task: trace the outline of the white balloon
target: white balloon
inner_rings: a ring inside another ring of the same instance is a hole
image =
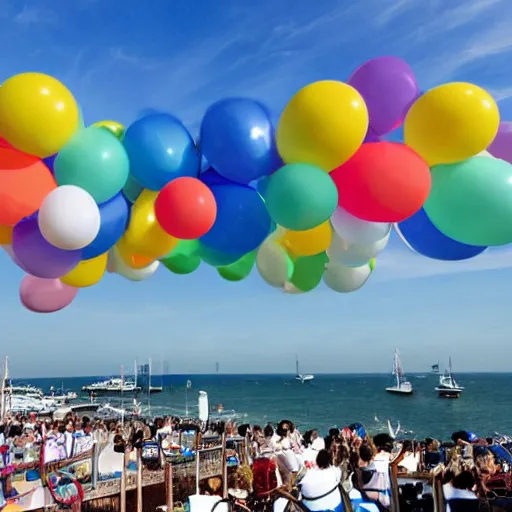
[[[368,279],[372,271],[369,264],[357,267],[350,267],[337,263],[327,263],[323,277],[324,283],[332,290],[339,293],[347,293],[355,291],[361,288]]]
[[[305,293],[304,291],[299,289],[296,287],[290,282],[286,282],[283,287],[283,291],[286,293],[291,294],[301,294]]]
[[[280,288],[284,286],[287,281],[291,278],[291,272],[292,267],[290,258],[285,249],[275,242],[275,237],[271,234],[261,245],[257,251],[256,260],[256,265],[260,275],[269,285]]]
[[[336,233],[345,241],[351,244],[372,244],[384,238],[391,230],[391,223],[372,222],[366,221],[355,217],[341,207],[337,207],[331,218],[331,223]]]
[[[389,241],[390,233],[389,233],[381,239],[371,244],[351,244],[347,242],[334,232],[333,235],[330,247],[326,251],[329,258],[332,262],[342,264],[351,267],[355,267],[362,266],[377,255],[377,253],[384,249]]]
[[[39,211],[38,220],[41,233],[46,240],[55,247],[65,250],[76,250],[87,246],[93,241],[99,232],[101,221],[100,212],[98,206],[90,194],[80,187],[73,185],[64,185],[56,188],[45,197]]]
[[[109,272],[118,274],[132,281],[142,281],[152,276],[158,268],[160,263],[158,260],[145,267],[138,269],[134,269],[127,265],[123,260],[116,247],[114,247],[109,253],[109,258],[107,267]]]

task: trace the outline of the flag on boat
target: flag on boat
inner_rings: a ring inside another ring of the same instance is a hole
[[[191,380],[187,380],[187,381],[186,385],[187,389],[191,389],[192,385],[192,384]]]
[[[435,364],[431,366],[432,373],[433,372],[438,372],[439,370],[439,364]]]

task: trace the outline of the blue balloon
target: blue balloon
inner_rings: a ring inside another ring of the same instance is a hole
[[[233,184],[232,181],[225,178],[219,174],[211,167],[201,174],[199,178],[203,183],[210,187],[217,185]]]
[[[229,265],[239,260],[245,254],[233,254],[235,253],[228,254],[217,251],[199,242],[198,251],[198,256],[206,263],[212,266],[217,267]]]
[[[109,200],[99,205],[100,215],[101,220],[100,229],[95,239],[89,245],[82,249],[82,259],[87,260],[98,256],[104,253],[114,246],[119,240],[127,228],[130,212],[130,207],[128,202],[122,193],[119,193]]]
[[[219,101],[210,106],[202,121],[200,131],[200,141],[201,151],[212,167],[220,174],[231,181],[242,184],[246,184],[263,176],[269,175],[281,166],[275,142],[275,130],[265,106],[253,100],[240,98],[232,98]]]
[[[448,237],[439,231],[429,219],[423,208],[410,218],[395,225],[396,230],[400,236],[409,247],[416,252],[424,256],[434,259],[448,261],[455,261],[469,259],[483,252],[487,247],[467,245],[456,241]]]
[[[190,134],[182,123],[176,118],[171,115],[163,113],[156,113],[142,117],[129,126],[125,133],[123,142],[130,161],[130,173],[137,182],[147,189],[158,191],[175,178],[187,176],[195,178],[199,175],[201,156]]]
[[[210,169],[211,169],[211,167],[209,163],[205,157],[203,156],[205,155],[201,155],[201,163],[200,172],[203,173]],[[199,146],[199,143],[197,143],[197,146]]]
[[[143,190],[144,189],[130,174],[125,186],[123,187],[122,192],[128,201],[133,204],[137,199]]]
[[[216,200],[217,206],[217,214],[215,222],[207,234],[200,238],[201,243],[210,248],[225,254],[236,254],[243,255],[257,248],[264,240],[269,233],[271,226],[271,220],[266,208],[264,201],[257,191],[249,187],[234,184],[212,186],[211,190]]]
[[[57,156],[57,154],[42,159],[44,163],[51,172],[53,175],[54,171],[54,163]]]

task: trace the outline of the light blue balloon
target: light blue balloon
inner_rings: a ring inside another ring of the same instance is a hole
[[[93,126],[77,131],[70,140],[59,152],[54,163],[54,174],[58,185],[76,185],[89,192],[98,204],[106,202],[120,192],[125,185],[129,174],[129,164],[128,157],[121,142],[108,131],[102,128]]]
[[[128,155],[130,163],[130,172],[135,180],[146,189],[157,191],[161,189],[172,180],[179,177],[197,177],[200,171],[201,161],[201,156],[190,134],[182,123],[176,118],[171,115],[163,113],[155,113],[143,117],[135,121],[125,132],[123,143]]]

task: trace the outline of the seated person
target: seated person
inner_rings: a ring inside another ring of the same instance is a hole
[[[327,450],[323,449],[318,452],[316,460],[316,467],[307,471],[300,483],[303,504],[309,510],[313,512],[344,512],[345,509],[343,505],[341,492],[339,488],[341,480],[341,470],[331,465],[331,457]]]

